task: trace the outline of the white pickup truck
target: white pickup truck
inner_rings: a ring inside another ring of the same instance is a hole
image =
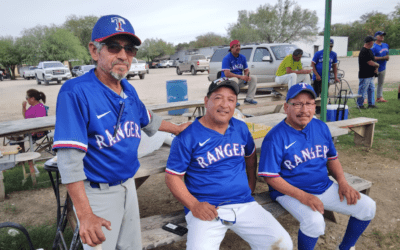
[[[22,73],[22,77],[27,80],[33,79],[35,78],[35,74],[37,67],[33,66],[28,67],[30,68],[25,68]]]
[[[140,80],[141,79],[144,79],[147,71],[146,66],[146,62],[141,60],[138,61],[136,58],[133,58],[131,66],[126,77],[128,80],[132,77],[139,75]]]
[[[48,85],[50,81],[57,81],[58,84],[60,84],[62,80],[67,80],[71,78],[71,73],[67,66],[64,66],[61,62],[57,61],[45,61],[39,63],[36,70],[35,71],[35,75],[37,82],[37,84],[41,84],[42,80],[46,85]]]

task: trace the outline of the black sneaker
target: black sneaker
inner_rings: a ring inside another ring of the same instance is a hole
[[[368,108],[379,108],[375,105],[368,105]]]
[[[359,109],[365,109],[365,106],[361,105],[363,106],[358,106]]]

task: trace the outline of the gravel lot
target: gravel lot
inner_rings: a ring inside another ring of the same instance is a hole
[[[145,105],[167,103],[166,88],[166,81],[183,79],[187,80],[188,88],[188,96],[189,100],[202,100],[207,90],[209,83],[207,78],[208,74],[200,72],[196,75],[185,73],[179,77],[176,73],[175,68],[164,68],[160,69],[150,69],[150,74],[147,74],[144,80],[140,80],[137,75],[129,81],[136,89],[141,99]],[[55,115],[56,101],[59,90],[62,85],[52,84],[48,86],[44,85],[37,85],[35,80],[25,80],[21,78],[15,81],[5,80],[0,83],[0,122],[5,121],[22,119],[22,103],[25,99],[26,91],[31,88],[34,88],[45,93],[47,98],[46,105],[50,106],[49,115]],[[339,68],[345,71],[345,78],[349,83],[354,93],[358,90],[358,58],[339,58],[340,62]],[[400,75],[396,70],[396,66],[400,66],[400,56],[392,56],[388,62],[385,83],[400,82]],[[161,115],[166,115],[166,112]]]

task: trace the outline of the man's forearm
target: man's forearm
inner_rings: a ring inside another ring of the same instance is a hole
[[[241,79],[242,75],[238,75],[233,73],[230,71],[224,71],[224,73],[227,78],[231,78],[236,77],[236,78]]]
[[[337,64],[333,64],[332,66],[335,79],[336,77],[337,79]]]
[[[315,76],[319,76],[318,72],[317,72],[315,63],[313,61],[312,63],[312,67],[313,73]]]
[[[256,186],[257,176],[257,156],[255,151],[254,150],[253,154],[245,158],[246,166],[246,171],[248,179],[249,186],[251,190],[251,191],[253,194]]]
[[[300,189],[290,184],[285,180],[281,177],[274,177],[276,178],[270,177],[264,177],[265,181],[271,186],[278,191],[284,194],[292,197],[300,201],[301,202],[303,198],[307,193]]]
[[[328,161],[328,169],[331,174],[339,184],[343,182],[347,182],[345,178],[343,169],[338,159],[334,159],[336,160]]]
[[[71,183],[66,185],[68,192],[73,202],[78,218],[79,219],[88,214],[93,214],[93,212],[91,208],[85,191],[84,182],[82,181]]]
[[[182,180],[183,176],[174,175],[166,173],[165,174],[165,179],[167,187],[168,187],[173,195],[179,202],[185,206],[190,210],[195,204],[200,202],[188,191],[188,190],[185,184]]]

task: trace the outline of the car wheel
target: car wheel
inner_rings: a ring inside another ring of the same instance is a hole
[[[129,75],[125,78],[128,80],[130,80],[131,76]]]
[[[178,75],[182,75],[182,73],[179,68],[178,66],[176,69],[177,76]]]
[[[57,80],[57,84],[61,84],[61,80]]]
[[[169,68],[171,66],[167,65],[166,68]]]
[[[45,85],[49,85],[49,81],[45,79],[45,77],[43,74],[43,80]]]
[[[0,75],[0,81],[3,81],[3,77],[4,76]]]
[[[140,79],[144,79],[145,78],[145,74],[140,74],[139,77]]]
[[[191,69],[191,73],[192,75],[196,75],[197,72],[193,66]]]
[[[38,86],[39,84],[40,86],[41,82],[38,78],[37,75],[35,75]]]

